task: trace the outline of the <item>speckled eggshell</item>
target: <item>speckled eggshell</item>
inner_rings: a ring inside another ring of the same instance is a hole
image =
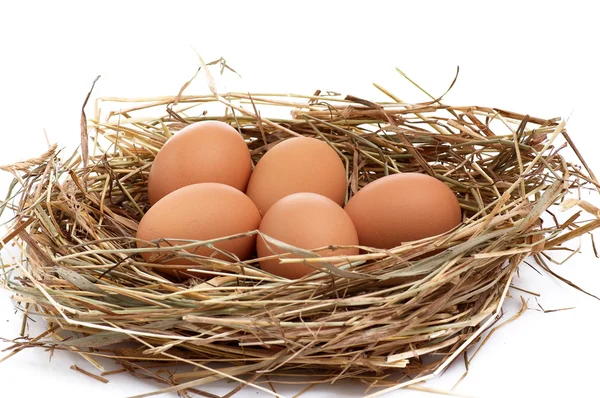
[[[151,241],[159,239],[175,239],[206,240],[257,230],[261,220],[258,210],[252,201],[242,192],[227,185],[216,183],[200,183],[186,186],[170,193],[157,202],[143,217],[138,227],[136,238],[146,241]],[[256,235],[223,241],[213,245],[217,248],[232,253],[242,260],[250,258],[254,252]],[[202,255],[233,262],[232,258],[201,245],[196,249],[187,251]],[[195,264],[189,259],[173,259],[166,264]],[[156,253],[142,253],[142,257],[148,262]],[[142,241],[137,242],[138,247],[147,247]],[[160,246],[169,246],[166,242]],[[175,244],[183,244],[180,242],[171,242]]]
[[[178,132],[168,140],[160,150],[154,160],[150,171],[148,183],[148,194],[150,204],[154,204],[163,197],[177,189],[192,184],[207,182],[222,183],[233,187],[243,192],[246,188],[251,172],[251,160],[248,148],[244,140],[237,130],[225,123],[218,121],[202,121],[187,126]]]
[[[448,231],[460,224],[461,220],[461,209],[456,196],[444,183],[428,175],[416,173],[403,173],[386,176],[370,183],[360,190],[348,202],[345,209],[355,225],[361,245],[378,248],[389,249],[396,247],[405,242],[413,241],[440,234]]]
[[[347,184],[345,168],[343,162],[334,150],[325,142],[316,139],[304,137],[296,137],[284,141],[269,149],[257,164],[251,176],[246,193],[256,204],[263,216],[273,204],[288,195],[301,192],[310,192],[320,194],[332,200],[339,205],[343,205]]]
[[[350,218],[339,205],[330,199],[318,194],[310,193],[298,193],[287,196],[275,203],[264,216],[259,227],[259,231],[273,238],[296,247],[304,249],[315,249],[332,245],[358,245],[358,238],[354,226]],[[300,264],[280,264],[278,258],[260,261],[261,268],[273,274],[291,279],[298,279],[316,270],[308,265]],[[271,256],[277,254],[285,253],[286,251],[267,243],[260,236],[257,240],[257,252],[259,257]],[[318,253],[322,256],[355,255],[359,253],[359,248],[346,248],[335,250],[325,250]],[[299,257],[293,254],[287,257]]]

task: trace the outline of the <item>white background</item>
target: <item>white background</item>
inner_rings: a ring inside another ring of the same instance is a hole
[[[102,74],[94,95],[142,96],[175,93],[199,66],[192,45],[208,61],[222,56],[243,75],[243,90],[312,93],[316,88],[334,90],[370,98],[380,98],[370,82],[376,81],[409,102],[427,100],[394,71],[397,65],[436,96],[443,93],[452,79],[457,65],[462,69],[457,83],[444,102],[453,104],[494,106],[544,117],[568,117],[568,130],[592,166],[600,175],[598,104],[600,62],[598,58],[599,23],[597,10],[581,2],[500,2],[496,3],[454,2],[310,1],[289,2],[127,2],[123,1],[67,2],[0,2],[0,165],[35,156],[47,149],[43,128],[52,143],[71,144],[78,142],[80,107],[95,75]],[[528,396],[551,397],[597,397],[600,389],[596,367],[600,348],[596,326],[600,303],[524,266],[516,285],[541,293],[540,303],[547,309],[576,306],[573,310],[545,314],[529,309],[520,319],[497,331],[471,364],[470,373],[454,392],[479,397]],[[1,396],[14,396],[8,391],[20,391],[19,396],[114,397],[144,393],[160,386],[124,375],[110,376],[107,386],[68,369],[74,362],[89,371],[98,372],[78,357],[57,352],[49,363],[49,352],[28,349],[0,365]],[[600,262],[585,243],[584,253],[553,269],[596,295],[600,295]],[[20,317],[6,291],[0,294],[0,337],[16,338],[20,327]],[[345,385],[317,389],[303,396],[362,396],[362,388]],[[428,386],[450,389],[465,369],[458,363]],[[505,308],[510,315],[519,307],[519,296],[523,294],[532,309],[537,307],[533,297],[514,291]],[[392,392],[389,397],[419,397],[429,395],[419,391]],[[187,92],[207,93],[205,81],[198,79]],[[261,397],[266,395],[247,388],[238,397]],[[224,384],[210,391],[222,395],[236,385]],[[0,173],[0,191],[4,192],[9,176]],[[276,386],[278,391],[293,396],[294,391]]]

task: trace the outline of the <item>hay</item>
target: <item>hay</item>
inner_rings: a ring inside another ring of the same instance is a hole
[[[533,254],[542,268],[552,272],[541,253],[557,249],[566,242],[600,226],[600,209],[576,198],[564,203],[569,207],[578,206],[596,218],[582,222],[581,211],[564,223],[542,224],[541,216],[552,206],[563,202],[570,192],[600,186],[568,136],[564,123],[488,107],[444,105],[437,99],[424,103],[408,104],[378,86],[391,100],[377,103],[359,98],[316,92],[313,96],[233,93],[136,99],[106,98],[97,99],[89,136],[84,122],[83,141],[91,145],[89,152],[77,153],[61,161],[56,145],[38,159],[2,168],[16,177],[0,210],[14,210],[9,234],[0,243],[14,242],[25,254],[27,262],[4,266],[3,283],[29,315],[40,315],[48,321],[48,331],[41,337],[15,343],[13,353],[27,347],[41,346],[78,352],[101,370],[95,358],[112,358],[137,377],[151,378],[170,386],[152,394],[170,391],[205,393],[196,388],[224,378],[251,385],[274,395],[260,384],[261,376],[284,377],[285,382],[318,383],[350,379],[363,381],[369,388],[401,388],[438,374],[497,320],[515,272],[525,257]],[[181,249],[215,242],[178,241],[170,248],[137,249],[134,240],[137,223],[147,209],[146,181],[153,158],[169,137],[187,124],[202,120],[223,120],[238,129],[245,139],[255,162],[276,142],[299,135],[325,140],[344,160],[348,177],[348,198],[370,181],[395,172],[422,172],[439,178],[457,194],[464,214],[464,224],[447,234],[405,244],[389,251],[367,248],[357,256],[323,258],[312,252],[284,246],[286,250],[302,254],[305,258],[283,258],[281,262],[325,263],[326,269],[299,280],[287,280],[261,271],[256,260],[230,263],[190,254]],[[213,274],[214,279],[174,283],[155,271],[155,264],[144,263],[140,251],[156,251],[156,262],[181,255],[194,260],[200,272]],[[175,363],[195,366],[166,378],[159,371]],[[581,165],[569,162],[563,153],[571,149]],[[386,379],[401,372],[405,377],[395,382]],[[328,264],[345,262],[339,269]]]

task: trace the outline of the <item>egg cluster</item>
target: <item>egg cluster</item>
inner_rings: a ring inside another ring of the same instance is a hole
[[[458,225],[461,220],[461,210],[455,195],[445,184],[430,176],[416,173],[406,173],[390,175],[371,182],[360,190],[344,205],[348,182],[344,164],[334,149],[324,141],[303,137],[287,139],[270,147],[252,171],[252,162],[247,145],[237,130],[224,122],[206,121],[189,125],[170,138],[158,153],[152,165],[148,182],[148,194],[151,207],[141,220],[137,232],[139,248],[190,244],[185,252],[227,261],[245,261],[257,254],[262,269],[273,274],[292,279],[300,278],[314,271],[314,267],[302,263],[281,264],[277,255],[289,252],[280,242],[300,249],[317,250],[321,256],[345,256],[359,254],[359,245],[389,250],[406,242],[444,233]],[[181,256],[163,263],[161,270],[173,276],[173,265],[192,265],[196,263],[192,257]],[[146,262],[154,261],[155,251],[141,253]],[[209,245],[197,246],[192,242],[217,240]],[[247,233],[259,229],[260,236]],[[299,256],[291,252],[288,256]]]

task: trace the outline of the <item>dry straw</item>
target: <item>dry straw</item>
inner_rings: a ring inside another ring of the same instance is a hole
[[[147,395],[168,391],[214,396],[199,388],[222,378],[240,383],[228,397],[249,384],[274,395],[264,380],[309,384],[351,379],[364,382],[371,396],[419,382],[440,373],[497,320],[515,272],[526,257],[532,254],[540,267],[551,273],[549,251],[568,250],[560,245],[600,227],[600,209],[575,197],[583,189],[598,189],[600,185],[581,157],[560,119],[548,120],[489,107],[444,105],[440,99],[410,105],[377,85],[389,99],[386,103],[318,91],[313,95],[217,93],[211,83],[212,94],[137,99],[99,98],[88,124],[82,114],[82,136],[88,150],[62,159],[56,146],[37,159],[1,168],[16,176],[0,209],[15,211],[1,246],[11,242],[21,249],[27,261],[5,265],[1,278],[27,316],[41,315],[49,326],[41,336],[15,342],[9,356],[27,347],[43,346],[76,352],[98,368],[100,382],[116,371],[105,372],[97,358],[113,358],[124,370],[139,377],[153,379],[169,386]],[[323,269],[300,280],[287,280],[261,271],[256,261],[226,262],[189,254],[182,249],[216,242],[176,241],[171,248],[137,249],[134,240],[137,223],[148,208],[146,183],[153,158],[169,136],[186,125],[201,120],[221,120],[234,126],[244,137],[255,162],[275,143],[300,134],[326,141],[346,163],[349,198],[370,181],[391,173],[422,172],[440,179],[457,194],[464,213],[464,224],[447,234],[405,244],[389,251],[366,248],[357,256],[324,258],[315,253],[283,245],[285,249],[304,258],[282,258],[282,262],[307,262]],[[197,269],[215,276],[209,280],[194,279],[185,284],[170,282],[139,256],[142,250],[156,251],[156,262],[181,255],[195,260]],[[565,222],[541,223],[541,217],[553,204],[582,208]],[[564,153],[572,150],[574,164]],[[330,264],[342,261],[346,265],[336,268]],[[394,277],[394,283],[380,283]]]

